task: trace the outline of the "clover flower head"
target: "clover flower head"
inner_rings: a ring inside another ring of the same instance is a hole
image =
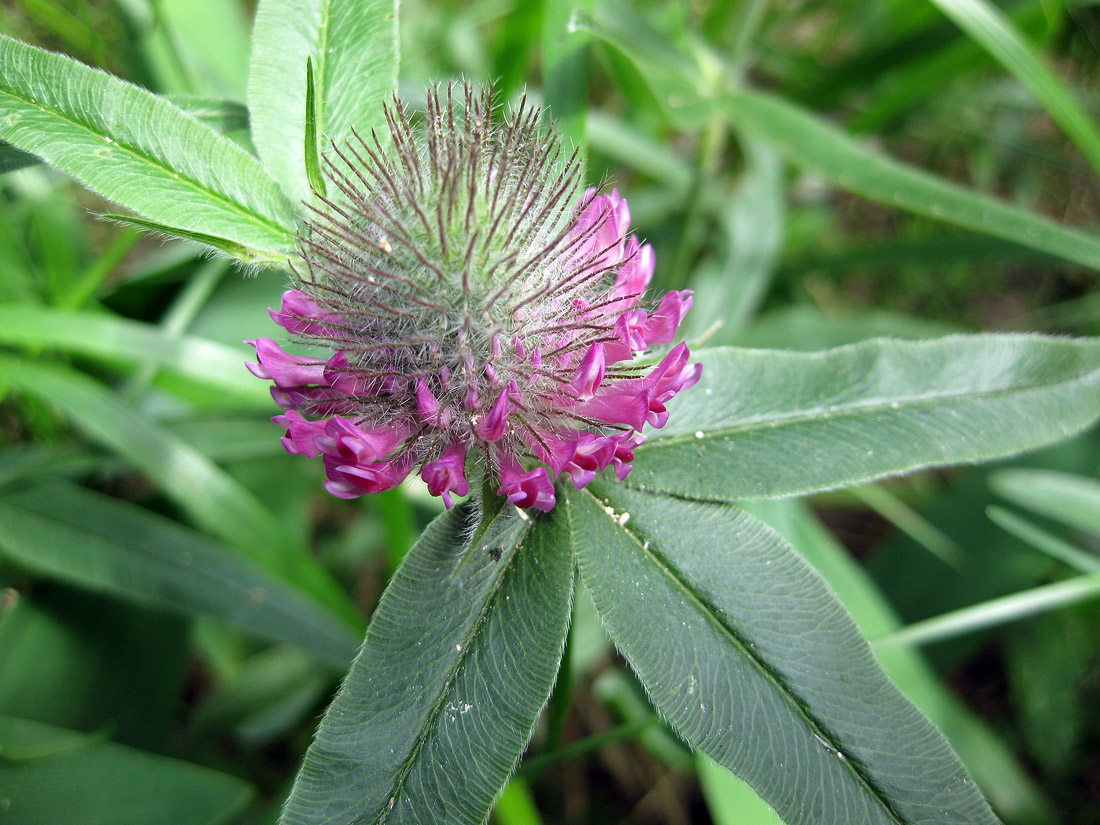
[[[295,284],[271,316],[293,339],[332,350],[331,357],[294,356],[269,337],[254,340],[258,362],[247,365],[255,376],[273,381],[272,394],[286,412],[272,419],[287,430],[282,442],[289,453],[324,457],[327,491],[345,499],[394,488],[414,469],[447,506],[470,490],[469,477],[484,474],[498,494],[519,507],[549,510],[555,506],[554,479],[565,472],[579,490],[610,467],[621,481],[629,472],[645,426],[663,427],[669,399],[698,381],[702,365],[690,363],[686,344],[675,345],[659,360],[641,354],[671,344],[692,300],[690,291],[670,291],[654,304],[642,300],[655,268],[652,249],[629,234],[630,210],[618,192],[590,189],[575,201],[580,166],[542,126],[539,108],[522,103],[497,122],[490,92],[462,84],[431,90],[422,122],[416,124],[399,99],[387,108],[388,138],[359,136],[324,159],[330,198],[319,193],[301,238]]]

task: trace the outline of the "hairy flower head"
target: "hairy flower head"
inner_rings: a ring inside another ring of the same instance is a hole
[[[499,494],[520,507],[554,508],[554,478],[567,472],[578,490],[608,468],[625,479],[644,426],[663,427],[668,399],[697,381],[701,371],[682,342],[658,360],[640,354],[671,343],[692,299],[689,291],[669,291],[656,305],[642,301],[654,269],[653,249],[627,234],[631,213],[618,192],[587,191],[575,200],[579,166],[540,125],[541,111],[523,103],[495,123],[491,93],[467,85],[433,90],[423,122],[415,125],[400,100],[387,110],[389,139],[356,137],[324,160],[332,197],[320,196],[301,238],[295,284],[271,318],[299,341],[332,349],[328,358],[291,355],[270,337],[255,340],[258,363],[247,365],[256,376],[273,381],[272,394],[286,412],[272,419],[287,429],[283,444],[289,452],[324,458],[329,493],[347,498],[394,488],[414,469],[449,508],[454,495],[469,493],[468,474],[485,473]]]

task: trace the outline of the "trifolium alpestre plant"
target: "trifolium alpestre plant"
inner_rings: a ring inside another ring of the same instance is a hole
[[[283,444],[290,453],[324,457],[329,492],[344,499],[394,488],[414,469],[447,506],[470,490],[469,478],[481,474],[500,496],[522,508],[553,509],[555,477],[565,471],[579,490],[610,466],[619,479],[626,477],[645,426],[664,426],[668,399],[699,381],[701,369],[682,342],[657,361],[642,353],[671,343],[692,299],[690,291],[670,291],[654,306],[643,299],[655,268],[652,248],[628,233],[631,212],[620,194],[590,189],[575,199],[580,165],[542,125],[541,109],[523,102],[495,123],[491,91],[466,85],[437,88],[428,94],[426,115],[417,126],[399,99],[387,108],[388,140],[358,135],[344,146],[333,146],[323,165],[329,197],[319,193],[299,242],[296,282],[271,317],[296,340],[333,349],[331,358],[290,355],[272,337],[254,340],[259,362],[248,366],[256,376],[273,381],[272,394],[286,412],[272,419],[287,429]]]

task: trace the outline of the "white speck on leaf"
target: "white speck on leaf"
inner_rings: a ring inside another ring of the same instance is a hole
[[[614,522],[620,526],[624,526],[630,518],[630,514],[627,512],[620,514],[616,513],[612,507],[605,505],[603,508],[605,512]]]
[[[461,700],[449,702],[445,709],[446,712],[452,721],[456,719],[458,715],[464,715],[473,709],[473,705]]]

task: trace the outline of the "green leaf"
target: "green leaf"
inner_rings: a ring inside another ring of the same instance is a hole
[[[471,507],[464,505],[434,520],[394,575],[369,626],[364,646],[317,732],[281,818],[282,825],[374,823],[482,823],[516,763],[552,687],[559,665],[570,612],[573,563],[563,522],[555,517],[530,521],[508,504],[476,547],[465,546]]]
[[[143,0],[148,4],[151,17],[152,35],[163,33],[167,52],[162,59],[173,64],[172,69],[182,72],[188,88],[203,93],[211,93],[243,100],[248,57],[249,23],[245,6],[222,0]]]
[[[627,485],[701,499],[731,501],[803,494],[850,485],[931,466],[992,459],[1054,442],[1087,426],[1100,415],[1100,342],[1019,335],[982,335],[911,342],[880,339],[817,353],[802,353],[722,348],[696,353],[704,368],[701,382],[675,400],[668,423],[637,451],[637,459]]]
[[[318,136],[317,129],[318,107],[312,57],[307,57],[306,124],[304,142],[304,159],[307,178],[310,188],[324,197],[326,188],[321,170],[318,148]]]
[[[358,614],[345,593],[318,561],[291,539],[277,517],[264,507],[255,497],[204,456],[125,404],[105,387],[73,369],[23,361],[0,355],[0,381],[59,407],[89,437],[125,457],[149,475],[196,524],[228,542],[264,568],[294,583],[329,606],[355,627],[359,622]]]
[[[178,108],[221,134],[226,134],[249,131],[249,110],[242,104],[234,101],[180,94],[182,95],[168,95],[168,100]]]
[[[0,497],[0,554],[33,573],[144,604],[191,615],[202,614],[216,617],[263,639],[295,645],[343,671],[356,653],[357,639],[343,622],[292,586],[241,559],[228,548],[180,525],[118,500],[69,485],[54,483]]]
[[[1062,226],[1044,218],[975,193],[919,169],[910,167],[874,150],[804,110],[771,94],[742,89],[729,92],[721,102],[730,122],[768,141],[798,166],[822,176],[832,184],[866,198],[1047,252],[1095,269],[1100,269],[1100,238],[1093,233]]]
[[[634,62],[650,84],[660,102],[683,128],[699,128],[707,122],[716,105],[734,127],[751,133],[770,144],[798,166],[819,175],[834,185],[866,198],[1044,251],[1100,270],[1100,237],[1088,232],[1062,226],[1044,218],[975,193],[916,168],[910,167],[866,146],[810,112],[769,93],[740,88],[719,92],[713,67],[699,65],[678,50],[632,9],[612,0],[601,0],[594,16],[579,16],[576,24],[622,51]]]
[[[175,237],[210,246],[231,257],[249,265],[277,264],[285,260],[285,255],[273,253],[251,248],[236,241],[205,233],[190,230],[138,217],[112,213],[101,213],[100,218],[140,228],[147,231]]]
[[[987,51],[1026,88],[1036,97],[1050,116],[1076,144],[1093,168],[1100,174],[1100,139],[1093,125],[1061,81],[1034,52],[1030,45],[996,6],[983,0],[932,0],[938,8]]]
[[[556,128],[567,142],[578,148],[586,146],[587,101],[590,81],[590,38],[573,30],[570,21],[577,10],[591,11],[595,0],[562,0],[543,5],[543,28],[541,48],[544,104]]]
[[[543,821],[539,814],[531,793],[525,781],[519,777],[514,777],[509,782],[501,794],[494,809],[494,816],[498,825],[543,825]]]
[[[247,152],[165,100],[111,76],[67,58],[0,36],[0,137],[55,166],[97,192],[157,224],[220,238],[270,256],[281,256],[294,249],[294,211],[273,180]]]
[[[200,736],[232,731],[234,740],[248,747],[265,745],[290,733],[290,728],[297,728],[307,716],[312,717],[319,701],[331,695],[333,679],[331,674],[317,668],[315,658],[300,650],[282,646],[274,646],[249,657],[199,705],[191,719],[191,729]],[[352,653],[339,669],[343,672],[355,652],[353,646]]]
[[[571,494],[567,502],[581,574],[611,637],[638,674],[656,706],[687,741],[747,781],[789,825],[816,825],[827,822],[960,824],[998,822],[942,736],[894,687],[875,663],[861,634],[820,577],[780,536],[748,514],[729,505],[693,502],[602,484],[594,493]]]
[[[41,825],[45,823],[78,822],[82,825],[149,825],[156,822],[177,825],[225,825],[241,812],[252,795],[251,788],[241,780],[210,769],[104,741],[98,736],[91,736],[35,722],[5,716],[0,718],[0,784],[2,788],[4,825]]]
[[[714,77],[705,79],[696,62],[677,48],[665,34],[657,30],[632,6],[617,0],[597,0],[594,11],[579,9],[574,13],[572,27],[585,31],[615,47],[633,61],[673,123],[683,129],[700,129],[713,118],[713,106],[708,98],[714,90]]]
[[[765,803],[753,789],[742,780],[702,753],[696,755],[696,769],[708,810],[715,825],[784,825],[772,808]]]
[[[766,312],[756,318],[751,326],[732,336],[730,343],[736,346],[755,349],[774,349],[812,352],[884,337],[912,339],[942,337],[960,331],[957,327],[892,311],[863,308],[852,310],[831,307],[827,313],[812,303],[793,303]]]
[[[5,142],[0,141],[0,174],[11,172],[38,164],[40,160],[35,156],[16,148]]]
[[[628,166],[660,183],[669,190],[672,197],[681,198],[687,195],[692,184],[693,170],[685,158],[673,148],[661,142],[625,120],[598,109],[593,109],[586,114],[587,137],[589,150],[603,153],[619,164]]]
[[[382,105],[397,86],[398,53],[397,0],[261,0],[256,12],[248,92],[254,142],[263,162],[296,204],[311,198],[303,148],[307,126],[307,59],[311,59],[315,74],[316,105],[315,128],[323,147],[335,142],[339,147],[352,136],[352,127],[368,138],[372,129],[383,124]]]
[[[946,735],[994,808],[1008,822],[1025,822],[1031,825],[1054,825],[1058,820],[1031,777],[1015,760],[1012,749],[949,689],[914,649],[905,646],[872,651],[889,677]],[[895,630],[900,625],[893,608],[868,573],[818,520],[803,500],[784,499],[753,503],[751,512],[777,530],[806,558],[831,586],[866,636],[877,636]]]
[[[163,750],[178,730],[179,710],[187,684],[187,663],[191,636],[189,622],[163,612],[51,582],[41,582],[22,588],[0,620],[0,713],[89,732],[106,730],[113,741],[148,750]],[[0,563],[0,571],[16,572]]]
[[[244,348],[234,348],[201,338],[171,334],[160,327],[99,312],[69,312],[28,303],[0,302],[0,343],[29,347],[52,347],[86,356],[95,356],[126,362],[155,364],[206,384],[238,400],[241,405],[267,410],[271,407],[270,397],[263,384],[250,375],[243,365],[249,354]]]
[[[990,479],[990,487],[999,495],[1044,516],[1055,519],[1078,529],[1100,536],[1100,481],[1078,475],[1050,470],[1015,469],[997,472]]]
[[[960,635],[975,632],[1044,613],[1083,601],[1100,598],[1100,574],[1078,576],[983,602],[913,623],[874,641],[876,647],[890,647],[898,645],[923,645],[954,638]]]

